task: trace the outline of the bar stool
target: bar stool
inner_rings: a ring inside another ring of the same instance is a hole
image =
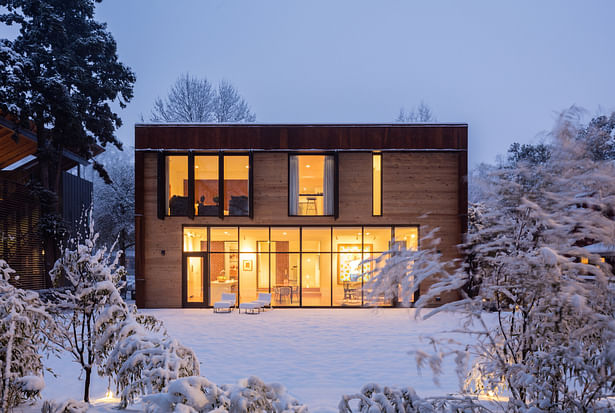
[[[312,210],[314,214],[314,215],[318,215],[317,210],[316,197],[307,197],[305,208],[305,213],[307,214]]]

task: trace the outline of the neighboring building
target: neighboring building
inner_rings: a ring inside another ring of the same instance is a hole
[[[35,134],[28,130],[18,129],[17,137],[15,124],[0,115],[0,259],[6,260],[20,278],[14,283],[22,288],[41,289],[50,287],[48,272],[54,257],[45,254],[39,229],[40,209],[39,201],[32,193],[31,189],[28,185],[38,166],[37,152],[37,139]],[[70,151],[64,150],[62,160],[62,164],[60,204],[62,209],[63,218],[69,229],[75,228],[83,210],[91,205],[92,197],[92,183],[67,171],[80,171],[80,165],[87,165],[87,161]]]
[[[224,291],[238,294],[238,303],[255,300],[259,292],[271,292],[274,306],[333,307],[371,305],[363,291],[361,261],[388,250],[393,239],[419,249],[419,237],[424,228],[439,227],[442,243],[438,246],[445,259],[461,258],[458,249],[467,225],[467,124],[310,125],[244,124],[137,124],[135,129],[136,299],[138,307],[208,307],[218,300]],[[458,294],[439,297],[441,302],[455,300]]]

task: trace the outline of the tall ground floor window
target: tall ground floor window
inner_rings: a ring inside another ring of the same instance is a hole
[[[366,289],[366,276],[375,264],[369,260],[390,249],[393,242],[403,242],[408,249],[418,249],[418,226],[401,225],[397,226],[311,226],[297,227],[265,226],[217,226],[183,227],[183,265],[182,288],[184,306],[212,306],[225,293],[236,294],[238,303],[256,300],[259,293],[272,293],[272,305],[280,307],[343,307],[379,305],[384,306],[393,304],[371,296]]]

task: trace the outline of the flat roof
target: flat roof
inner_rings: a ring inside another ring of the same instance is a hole
[[[386,123],[382,124],[366,123],[236,123],[230,124],[208,123],[137,123],[135,127],[135,150],[305,150],[446,150],[467,151],[467,125],[463,123]]]

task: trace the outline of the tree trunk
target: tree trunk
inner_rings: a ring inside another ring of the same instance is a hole
[[[9,402],[10,390],[9,392],[10,385],[11,369],[13,350],[13,343],[15,332],[15,321],[12,319],[8,333],[8,337],[9,337],[6,348],[6,357],[5,364],[4,381],[2,391],[2,412],[9,412]]]
[[[84,389],[84,402],[89,403],[89,392],[91,377],[91,367],[85,367],[85,373],[86,373]]]

